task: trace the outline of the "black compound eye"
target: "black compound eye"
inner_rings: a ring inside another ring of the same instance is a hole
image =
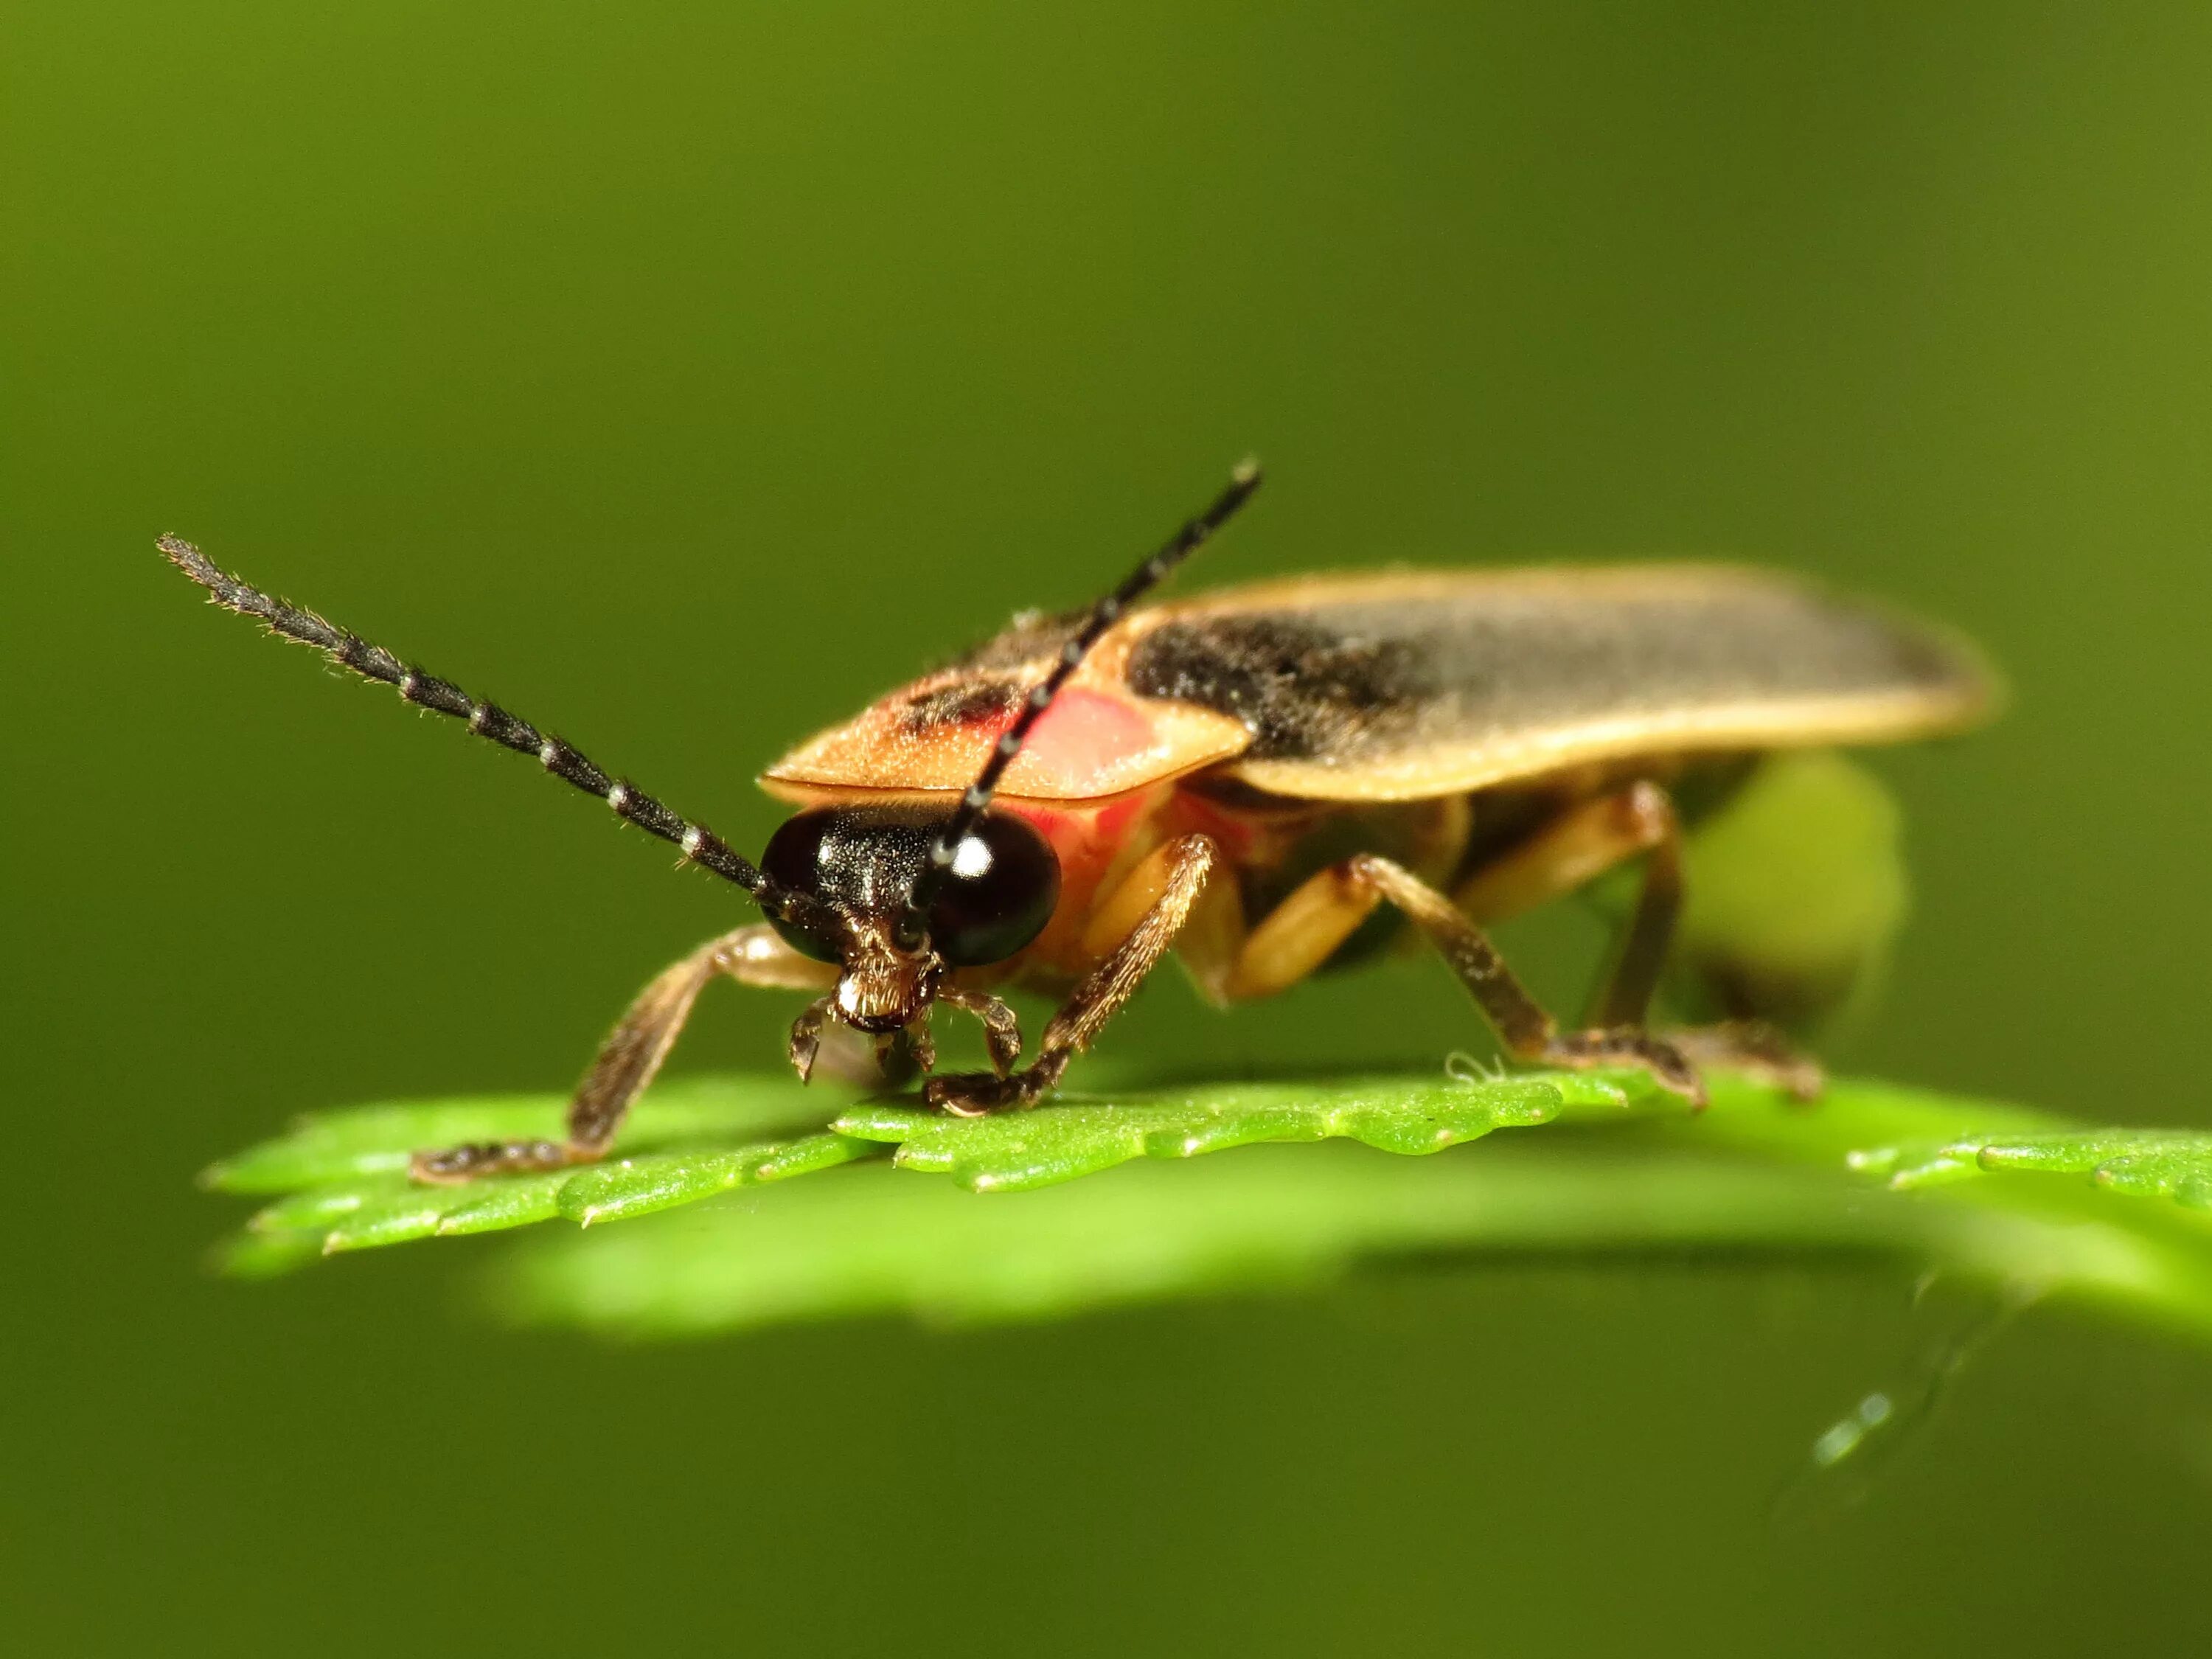
[[[1025,946],[1041,932],[1056,908],[1060,885],[1060,866],[1048,842],[1026,821],[1010,812],[988,812],[961,843],[930,907],[927,932],[938,953],[951,966],[969,966],[1004,961]]]
[[[836,813],[824,811],[802,812],[784,823],[772,836],[759,862],[763,873],[785,890],[818,898],[823,886],[822,868],[825,842],[836,829]],[[842,963],[842,954],[836,942],[822,939],[771,913],[767,919],[780,936],[796,950],[812,959],[832,963]]]

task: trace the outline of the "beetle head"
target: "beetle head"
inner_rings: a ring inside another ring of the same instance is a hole
[[[792,1052],[803,1073],[811,1063],[813,1027],[823,1012],[879,1040],[911,1027],[929,1009],[945,969],[1006,961],[1038,934],[1058,903],[1059,868],[1050,845],[1025,820],[990,805],[998,786],[1042,715],[1104,633],[1232,515],[1259,486],[1259,465],[1249,459],[1233,470],[1228,487],[1109,593],[1089,609],[1042,679],[1030,688],[977,775],[949,809],[895,805],[825,808],[799,814],[773,836],[751,883],[774,926],[794,949],[842,968],[834,994],[793,1027]]]
[[[1044,927],[1058,902],[1059,861],[1047,840],[1018,815],[1001,810],[984,812],[968,828],[922,911],[914,908],[915,888],[949,815],[945,809],[902,805],[826,807],[800,812],[778,829],[764,852],[761,868],[775,887],[804,901],[771,921],[783,938],[800,952],[842,969],[827,1010],[840,1024],[879,1036],[905,1029],[927,1012],[946,970],[1006,961],[1030,942]]]

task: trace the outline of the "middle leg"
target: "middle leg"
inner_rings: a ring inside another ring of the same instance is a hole
[[[1279,991],[1313,971],[1386,900],[1407,915],[1439,949],[1510,1054],[1524,1061],[1587,1068],[1611,1065],[1642,1066],[1662,1087],[1702,1105],[1704,1088],[1690,1060],[1677,1046],[1631,1022],[1565,1032],[1518,980],[1476,923],[1443,893],[1392,860],[1362,853],[1317,873],[1296,890],[1249,932],[1225,975],[1224,994],[1237,1000]]]

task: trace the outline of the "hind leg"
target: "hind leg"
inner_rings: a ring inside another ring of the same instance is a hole
[[[1474,920],[1504,920],[1573,891],[1639,854],[1644,860],[1641,883],[1611,959],[1587,1010],[1585,1025],[1596,1030],[1648,1027],[1650,1006],[1682,920],[1685,892],[1683,836],[1678,816],[1665,789],[1642,781],[1614,793],[1583,802],[1468,877],[1454,893],[1455,902]],[[1795,1050],[1779,1029],[1756,1018],[1739,1017],[1710,1025],[1667,1030],[1666,1041],[1698,1066],[1719,1065],[1753,1072],[1803,1099],[1817,1095],[1824,1081],[1819,1065]]]
[[[1648,784],[1635,787],[1638,815],[1649,827],[1650,842],[1638,896],[1607,971],[1591,1000],[1587,1024],[1604,1030],[1644,1026],[1682,912],[1684,891],[1682,842],[1678,819],[1663,791]],[[1707,1026],[1668,1030],[1666,1039],[1698,1066],[1719,1065],[1751,1072],[1808,1101],[1820,1093],[1825,1079],[1818,1063],[1796,1051],[1780,1030],[1761,1021],[1744,1018]]]
[[[1467,878],[1450,899],[1392,861],[1364,854],[1324,871],[1296,890],[1248,933],[1218,929],[1210,961],[1193,964],[1217,996],[1226,1000],[1270,994],[1314,972],[1385,898],[1406,913],[1444,954],[1510,1053],[1520,1059],[1579,1066],[1626,1064],[1646,1066],[1662,1085],[1695,1102],[1704,1098],[1696,1068],[1705,1063],[1737,1065],[1762,1072],[1802,1095],[1818,1091],[1819,1069],[1791,1053],[1778,1032],[1747,1022],[1656,1036],[1647,1029],[1650,1005],[1682,905],[1681,838],[1672,803],[1658,785],[1641,782],[1578,805]],[[1514,976],[1477,924],[1528,911],[1576,890],[1639,854],[1644,860],[1644,878],[1634,909],[1581,1030],[1563,1031]]]

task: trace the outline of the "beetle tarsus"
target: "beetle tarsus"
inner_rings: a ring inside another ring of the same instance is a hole
[[[1666,1040],[1701,1069],[1719,1068],[1738,1071],[1784,1091],[1801,1103],[1812,1103],[1824,1092],[1826,1071],[1818,1060],[1797,1049],[1779,1029],[1759,1020],[1735,1020],[1707,1026],[1668,1030]]]
[[[1686,1100],[1693,1110],[1703,1110],[1707,1103],[1707,1092],[1696,1065],[1674,1042],[1635,1027],[1615,1027],[1559,1034],[1528,1057],[1540,1062],[1583,1070],[1617,1066],[1644,1068],[1660,1087]]]
[[[603,1152],[569,1142],[539,1139],[520,1139],[500,1142],[471,1143],[434,1152],[416,1152],[410,1162],[409,1175],[413,1182],[428,1185],[461,1185],[487,1176],[542,1173],[598,1161]]]
[[[1001,1079],[990,1073],[952,1073],[929,1079],[924,1087],[925,1103],[930,1108],[956,1117],[981,1117],[1002,1106],[1005,1103],[991,1097]]]
[[[1025,1109],[1037,1105],[1056,1089],[1071,1053],[1064,1050],[1056,1055],[1048,1053],[1026,1071],[1012,1074],[951,1073],[931,1079],[924,1088],[926,1104],[954,1116],[972,1117],[1009,1109]]]
[[[794,1020],[790,1030],[787,1051],[789,1060],[803,1085],[809,1081],[821,1044],[821,1032],[831,1012],[832,999],[825,995],[811,1003]]]

